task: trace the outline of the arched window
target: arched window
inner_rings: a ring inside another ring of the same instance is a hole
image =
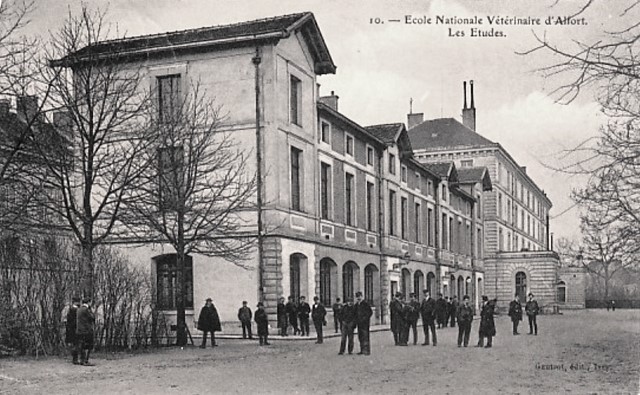
[[[301,294],[300,285],[300,274],[301,270],[300,265],[302,256],[299,254],[294,254],[290,256],[290,295],[293,296],[295,301],[298,301]]]
[[[527,288],[527,281],[526,274],[523,272],[517,272],[515,276],[515,292],[518,296],[521,301],[522,301],[526,300]]]
[[[323,258],[320,262],[320,298],[322,303],[326,306],[331,306],[333,302],[332,299],[332,290],[334,290],[337,277],[337,267],[336,263],[332,260],[328,258]]]
[[[559,282],[557,286],[557,294],[558,302],[561,303],[566,303],[566,285],[564,281],[559,281]]]
[[[462,300],[462,297],[463,299],[465,289],[464,288],[464,277],[461,275],[460,275],[457,280],[457,294],[458,300]]]
[[[173,310],[177,308],[177,297],[179,291],[177,281],[177,254],[168,254],[153,258],[156,264],[157,308],[161,310]],[[193,272],[192,257],[185,255],[185,285],[186,291],[184,298],[185,308],[190,309],[194,308],[193,285]]]
[[[431,294],[432,297],[435,296],[434,294],[436,286],[435,283],[435,275],[432,271],[427,274],[427,280],[426,287],[427,291]]]
[[[469,289],[472,279],[471,281],[471,277],[467,277],[465,283],[465,295],[469,295],[471,297],[470,293],[470,289]]]
[[[414,274],[414,286],[413,288],[417,298],[419,300],[421,299],[422,291],[424,287],[424,276],[422,272],[423,271],[417,270]]]
[[[350,299],[354,299],[355,289],[355,283],[357,279],[357,265],[351,261],[344,264],[343,269],[343,298],[345,302]]]
[[[376,280],[378,269],[372,264],[370,264],[365,267],[364,278],[364,298],[370,305],[374,305],[376,285]]]
[[[451,274],[449,284],[450,282],[449,294],[447,295],[446,291],[444,296],[449,296],[451,299],[456,293],[456,279],[455,275],[452,275]]]

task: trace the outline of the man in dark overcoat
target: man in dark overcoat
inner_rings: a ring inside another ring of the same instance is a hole
[[[343,306],[340,299],[341,298],[337,298],[335,303],[332,306],[334,323],[335,329],[335,333],[337,333],[342,330],[342,323],[340,318],[341,310]]]
[[[354,330],[357,324],[357,308],[353,303],[353,299],[349,298],[347,301],[346,305],[343,306],[341,314],[343,328],[342,326],[342,330],[341,342],[340,346],[339,355],[343,355],[346,347],[348,342],[347,350],[349,354],[353,354],[354,342]]]
[[[238,319],[240,320],[242,327],[242,333],[243,339],[247,339],[247,334],[249,339],[253,339],[252,334],[251,322],[252,318],[252,313],[251,309],[247,305],[247,301],[243,301],[242,306],[238,311]]]
[[[403,304],[401,300],[402,293],[398,292],[394,296],[393,300],[390,303],[389,309],[390,309],[390,321],[391,330],[393,334],[394,338],[394,344],[399,345],[402,343],[401,340],[404,323],[403,310]]]
[[[537,335],[537,316],[539,312],[539,306],[532,293],[528,293],[529,299],[526,303],[525,308],[529,323],[529,335],[533,334]]]
[[[450,315],[450,326],[455,328],[456,324],[456,320],[457,310],[459,306],[459,302],[457,298],[457,296],[453,295],[455,296],[451,299],[449,309],[450,307],[449,317]]]
[[[510,302],[508,315],[511,319],[512,323],[512,331],[513,335],[519,335],[518,331],[518,327],[519,323],[522,319],[522,307],[517,294],[515,294],[514,299]]]
[[[367,301],[363,299],[363,294],[359,290],[356,294],[357,325],[358,337],[360,349],[359,355],[370,355],[370,319],[373,313],[371,307]]]
[[[469,303],[469,299],[470,299],[468,295],[464,295],[463,302],[459,305],[456,313],[457,317],[458,325],[458,339],[457,344],[459,348],[461,345],[468,346],[470,336],[471,326],[473,318],[473,310]]]
[[[205,304],[202,308],[197,323],[197,329],[203,332],[203,339],[200,348],[206,348],[207,334],[211,332],[211,341],[212,347],[216,347],[215,332],[217,331],[221,331],[221,324],[217,310],[213,304],[211,298],[207,298]]]
[[[436,302],[436,313],[438,328],[441,328],[446,326],[447,303],[443,297],[442,293],[438,293],[438,298]]]
[[[277,306],[277,323],[279,331],[281,336],[287,336],[288,318],[287,318],[285,301],[285,297],[280,297]]]
[[[324,305],[320,302],[319,297],[315,296],[314,299],[314,303],[312,307],[312,311],[311,315],[314,325],[317,336],[316,344],[323,344],[323,326],[326,325],[326,320],[325,318],[327,313]]]
[[[257,329],[259,338],[259,346],[267,345],[271,345],[268,341],[268,317],[266,311],[264,310],[264,306],[262,302],[257,303],[257,309],[255,313],[254,319],[257,325]]]
[[[420,302],[418,301],[415,293],[410,293],[410,299],[409,304],[411,308],[409,315],[409,319],[408,324],[413,334],[413,344],[416,345],[418,340],[418,336],[417,325],[420,315]]]
[[[489,301],[487,296],[482,296],[481,320],[480,324],[479,333],[479,340],[477,346],[478,347],[492,348],[492,339],[496,334],[495,324],[494,319],[494,314],[496,299]],[[484,340],[485,336],[487,339],[487,343],[485,347]]]
[[[90,353],[93,348],[94,342],[94,328],[95,316],[91,309],[91,299],[86,297],[82,299],[82,304],[78,309],[76,315],[76,334],[80,356],[80,364],[90,366],[89,359]]]
[[[80,304],[80,297],[72,297],[72,303],[69,307],[67,312],[65,330],[66,328],[65,337],[65,341],[71,350],[73,364],[79,364],[78,357],[78,343],[76,335],[77,315],[77,311]]]
[[[423,328],[425,339],[422,345],[430,345],[429,336],[429,332],[430,330],[433,342],[433,346],[437,346],[437,338],[435,325],[436,315],[436,301],[430,297],[430,293],[428,290],[424,290],[424,299],[421,304],[420,309],[421,316],[423,323]]]
[[[298,319],[297,306],[293,296],[289,296],[288,301],[286,305],[286,313],[289,321],[289,325],[293,326],[294,331],[294,335],[300,334],[300,330],[298,326]]]
[[[305,296],[300,296],[300,301],[297,312],[298,312],[299,323],[300,323],[301,336],[309,336],[309,316],[311,312],[311,308],[307,302]]]

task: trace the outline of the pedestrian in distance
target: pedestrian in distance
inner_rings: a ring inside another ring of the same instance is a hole
[[[404,317],[403,316],[403,304],[401,300],[402,294],[403,293],[397,292],[394,297],[389,306],[390,314],[390,323],[391,329],[394,339],[394,343],[396,346],[401,345],[403,326]]]
[[[413,335],[413,344],[416,345],[418,340],[418,334],[417,325],[420,315],[420,302],[418,301],[415,293],[410,293],[410,299],[409,303],[411,310],[409,314],[409,318],[408,325],[412,331]]]
[[[356,294],[356,308],[358,340],[360,345],[360,350],[359,355],[370,355],[370,319],[373,313],[371,307],[367,301],[363,299],[363,294],[359,290]]]
[[[461,345],[468,346],[470,336],[471,328],[473,317],[473,310],[469,303],[470,299],[468,295],[464,295],[462,303],[458,306],[456,314],[458,323],[458,339],[457,344],[459,348]]]
[[[518,294],[515,293],[514,300],[510,302],[508,315],[511,317],[513,335],[519,335],[518,328],[519,323],[522,319],[522,308],[521,304],[519,300]]]
[[[407,346],[408,342],[410,326],[409,320],[412,312],[410,304],[406,301],[404,295],[401,295],[400,299],[402,303],[401,328],[400,342],[399,346]]]
[[[353,302],[353,299],[349,298],[343,307],[341,312],[342,324],[342,332],[339,355],[343,355],[346,347],[349,354],[353,354],[354,342],[354,330],[357,324],[357,309]]]
[[[301,336],[309,336],[309,328],[310,330],[309,321],[309,317],[311,312],[311,308],[307,302],[305,296],[300,296],[300,302],[298,306],[298,315],[300,326],[300,332]]]
[[[425,339],[422,345],[430,345],[429,336],[429,332],[430,330],[434,347],[437,345],[437,339],[435,322],[436,318],[436,301],[430,296],[430,292],[428,290],[424,290],[424,299],[421,304],[420,309],[421,316],[423,323],[423,327],[424,335]]]
[[[89,357],[94,345],[94,330],[95,316],[91,309],[91,299],[86,297],[82,299],[82,304],[78,309],[76,315],[76,335],[78,343],[78,348],[80,355],[80,365],[91,366],[93,365],[89,363]]]
[[[456,324],[456,319],[457,311],[459,304],[457,297],[457,296],[454,295],[450,302],[450,313],[449,311],[450,319],[450,326],[455,328]]]
[[[215,331],[221,331],[221,324],[217,310],[213,303],[211,298],[207,298],[205,303],[200,312],[197,324],[197,329],[203,332],[202,342],[200,348],[206,348],[207,336],[209,332],[211,335],[211,346],[216,347],[217,345],[215,337]]]
[[[288,324],[288,318],[286,312],[285,298],[280,296],[277,306],[277,322],[278,328],[280,332],[280,336],[287,336]]]
[[[248,339],[253,339],[252,334],[252,327],[251,323],[252,317],[252,313],[251,309],[247,305],[247,301],[242,301],[242,307],[238,310],[238,319],[240,320],[242,328],[242,335],[243,339],[250,338]]]
[[[268,317],[266,312],[264,309],[264,305],[261,301],[257,305],[257,309],[254,318],[255,322],[256,322],[260,346],[267,345],[271,345],[268,341]]]
[[[611,303],[612,310],[614,313],[616,308],[616,304],[615,300],[612,300]]]
[[[443,295],[442,293],[438,293],[438,298],[436,302],[436,308],[437,324],[438,324],[437,328],[439,329],[445,326],[446,326],[446,322],[447,302],[443,299]]]
[[[443,327],[447,327],[449,324],[450,315],[451,311],[451,302],[448,296],[445,296],[445,301],[446,305],[445,306],[444,323]]]
[[[497,300],[496,299],[489,301],[487,296],[482,295],[482,299],[481,318],[479,332],[479,339],[478,343],[476,347],[492,348],[492,340],[496,333],[494,318],[495,305]],[[484,346],[484,338],[487,338],[487,342]]]
[[[71,351],[72,358],[72,362],[75,366],[80,363],[78,359],[79,350],[77,337],[76,333],[77,321],[77,312],[80,305],[80,297],[73,297],[72,302],[68,309],[66,316],[65,333],[65,341]]]
[[[298,324],[298,317],[297,306],[293,296],[289,296],[288,301],[286,305],[286,313],[289,321],[289,325],[294,328],[294,335],[300,334],[300,330]]]
[[[332,306],[334,323],[335,329],[335,333],[340,333],[338,332],[342,330],[342,323],[340,317],[341,310],[343,306],[343,305],[340,298],[337,298],[335,303]]]
[[[537,316],[539,312],[539,306],[532,293],[529,293],[528,296],[529,300],[526,303],[525,308],[528,319],[529,325],[529,335],[533,334],[537,335],[538,331],[537,324]]]
[[[317,337],[316,344],[323,344],[323,328],[326,324],[326,320],[325,318],[327,313],[324,305],[320,302],[319,297],[315,296],[313,305],[311,315],[314,325]]]

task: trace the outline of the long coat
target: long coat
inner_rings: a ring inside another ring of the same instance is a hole
[[[76,335],[93,335],[95,317],[89,306],[83,305],[78,308],[76,315]]]
[[[428,299],[424,299],[421,304],[420,310],[423,323],[428,322],[434,322],[436,317],[435,315],[436,309],[436,301],[431,297]]]
[[[221,325],[219,317],[217,310],[213,305],[209,306],[209,307],[205,305],[201,310],[198,321],[197,329],[201,331],[213,332],[217,331],[221,331]]]
[[[391,328],[392,332],[396,332],[401,331],[404,326],[403,305],[401,301],[394,299],[390,304]]]
[[[287,320],[286,307],[284,303],[278,303],[277,306],[277,322],[278,328],[286,328],[288,322]]]
[[[66,343],[75,343],[76,339],[77,310],[77,306],[73,305],[70,306],[66,316],[66,328],[65,339]]]
[[[521,321],[522,319],[522,307],[519,301],[514,300],[510,302],[508,315],[510,316],[512,321]]]
[[[356,304],[357,316],[357,323],[358,327],[368,327],[370,324],[370,319],[373,313],[372,309],[368,303],[364,300],[363,300]]]
[[[258,335],[260,336],[264,336],[268,334],[268,317],[266,311],[263,309],[259,309],[255,311],[254,319],[257,325]]]
[[[492,336],[496,336],[496,330],[495,326],[494,317],[495,301],[490,301],[485,303],[481,311],[481,319],[479,331],[479,335],[483,337]]]
[[[448,309],[448,305],[446,301],[442,298],[439,298],[436,302],[436,316],[440,322],[445,320]]]
[[[325,321],[325,317],[327,313],[325,308],[323,304],[321,303],[317,303],[319,304],[314,304],[312,308],[312,319],[314,323],[324,324]]]

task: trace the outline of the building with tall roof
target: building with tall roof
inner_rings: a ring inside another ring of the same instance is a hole
[[[422,163],[453,162],[465,178],[477,179],[484,168],[489,173],[493,188],[475,196],[484,218],[485,288],[487,296],[498,298],[500,307],[505,308],[516,293],[523,302],[528,293],[533,293],[546,310],[553,311],[557,308],[558,255],[550,249],[549,213],[552,203],[542,188],[527,174],[526,167],[518,163],[505,148],[481,135],[476,129],[476,111],[473,94],[473,80],[470,84],[470,106],[467,105],[467,86],[464,82],[464,102],[461,122],[453,118],[443,118],[424,121],[422,113],[408,114],[409,134],[415,157]]]
[[[279,297],[318,296],[329,307],[337,298],[350,299],[360,290],[374,307],[374,322],[389,322],[388,304],[394,292],[420,293],[424,289],[458,295],[471,294],[476,302],[484,276],[481,236],[484,228],[476,212],[477,195],[492,187],[485,174],[465,174],[464,182],[458,183],[454,165],[444,174],[416,161],[404,123],[364,127],[339,112],[337,95],[320,97],[317,76],[337,71],[312,13],[301,13],[248,22],[97,43],[53,62],[54,66],[68,67],[75,71],[95,62],[110,62],[141,70],[157,100],[178,100],[192,81],[199,81],[228,114],[221,129],[230,133],[247,151],[254,154],[250,171],[260,171],[262,183],[259,191],[262,203],[256,212],[246,213],[245,234],[259,236],[261,243],[247,263],[248,271],[219,258],[195,254],[188,259],[187,290],[187,322],[195,334],[193,310],[209,296],[214,300],[223,321],[235,321],[239,301],[264,301],[270,319],[274,320]],[[154,308],[170,321],[175,320],[176,268],[174,250],[161,240],[142,244],[133,242],[123,249],[132,259],[151,269],[154,287]]]

